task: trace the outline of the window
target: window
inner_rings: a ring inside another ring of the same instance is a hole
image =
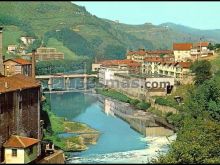
[[[17,157],[17,149],[12,149],[12,157]]]

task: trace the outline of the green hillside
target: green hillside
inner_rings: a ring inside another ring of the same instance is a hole
[[[56,47],[59,51],[63,51],[66,53],[65,57],[74,59],[78,56],[87,56],[93,58],[95,56],[99,59],[113,59],[111,58],[119,59],[123,58],[128,49],[136,49],[140,48],[151,49],[172,49],[172,42],[185,42],[189,41],[191,42],[198,41],[200,36],[189,33],[175,28],[166,28],[166,26],[156,26],[149,23],[141,25],[130,25],[118,23],[108,20],[99,18],[87,12],[85,8],[74,4],[70,2],[32,2],[1,2],[0,9],[0,24],[7,27],[12,25],[15,26],[16,30],[10,29],[4,32],[5,36],[4,45],[4,50],[7,44],[13,44],[19,37],[19,35],[24,34],[31,36],[35,36],[39,41],[43,40],[46,46]],[[217,40],[210,35],[209,39]]]

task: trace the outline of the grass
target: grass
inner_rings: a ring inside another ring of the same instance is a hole
[[[96,92],[99,94],[115,99],[120,101],[123,102],[129,103],[135,107],[135,108],[143,110],[147,110],[150,106],[150,104],[143,101],[137,100],[138,99],[133,99],[124,94],[121,93],[115,90],[111,89],[96,89]]]
[[[18,44],[17,40],[25,33],[18,28],[19,27],[13,26],[6,26],[4,27],[3,36],[3,53],[6,54],[8,45],[16,45]]]
[[[87,133],[91,132],[98,133],[97,131],[90,128],[85,124],[70,121],[66,121],[65,118],[61,117],[57,117],[53,112],[51,112],[48,104],[46,104],[44,108],[48,114],[52,129],[52,131],[53,133],[46,132],[44,129],[44,136],[45,134],[44,140],[50,140],[58,147],[65,151],[79,151],[87,149],[87,146],[85,145],[84,138],[81,136],[80,135],[67,137],[59,137],[59,134],[62,133]]]

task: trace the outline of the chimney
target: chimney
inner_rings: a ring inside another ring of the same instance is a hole
[[[33,79],[34,77],[35,79],[35,63],[36,65],[35,54],[36,50],[32,50],[32,74],[31,74]]]
[[[3,28],[4,27],[0,26],[0,74],[4,75],[4,71],[3,58],[3,47],[2,36]]]

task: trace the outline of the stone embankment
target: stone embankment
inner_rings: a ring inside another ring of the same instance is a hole
[[[174,127],[168,123],[167,124],[166,120],[161,117],[159,117],[149,112],[145,112],[142,110],[138,110],[133,107],[128,103],[120,102],[120,101],[105,97],[101,95],[98,95],[99,101],[103,103],[105,113],[108,113],[116,116],[122,119],[128,123],[129,123],[130,127],[134,129],[139,132],[145,136],[168,136],[173,134]]]

